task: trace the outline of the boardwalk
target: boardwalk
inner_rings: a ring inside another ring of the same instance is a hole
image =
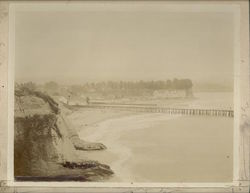
[[[125,105],[101,105],[91,104],[89,105],[78,105],[78,107],[87,108],[109,109],[126,110],[126,111],[141,112],[160,113],[164,113],[168,114],[179,115],[200,116],[211,116],[230,117],[234,117],[234,111],[232,110],[211,109],[189,109],[177,108],[159,107],[145,106]]]

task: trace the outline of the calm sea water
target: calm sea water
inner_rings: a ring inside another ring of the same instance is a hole
[[[101,122],[91,129],[91,135],[87,136],[79,135],[85,140],[102,142],[109,148],[101,152],[84,152],[84,156],[86,156],[90,159],[94,159],[111,166],[116,175],[109,181],[120,182],[229,182],[232,180],[233,168],[233,118],[206,117],[169,116],[165,114],[156,113],[154,114],[144,114],[134,115],[112,119]]]
[[[87,152],[81,153],[82,156],[108,164],[114,170],[115,176],[109,181],[118,182],[228,182],[232,181],[233,175],[233,118],[219,117],[183,116],[171,116],[166,114],[156,113],[142,113],[140,114],[133,114],[105,120],[103,120],[91,127],[83,129],[80,133],[80,137],[85,140],[102,142],[108,147],[106,151]],[[173,105],[177,107],[194,108],[233,109],[233,93],[229,92],[201,92],[195,94],[195,99],[174,101],[165,100],[153,101],[160,105]],[[103,113],[109,113],[108,111]],[[84,125],[84,119],[82,121]]]
[[[195,93],[194,94],[196,98],[196,99],[190,102],[189,105],[191,107],[198,108],[202,107],[205,108],[226,109],[233,109],[233,105],[234,103],[233,101],[234,97],[234,93],[232,92],[197,92]]]

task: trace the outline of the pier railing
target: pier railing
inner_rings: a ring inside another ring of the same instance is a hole
[[[172,115],[180,115],[199,116],[209,116],[228,117],[234,117],[234,112],[233,110],[213,109],[208,109],[188,108],[173,108],[165,107],[145,106],[138,106],[128,105],[130,106],[122,105],[102,105],[90,104],[88,105],[78,105],[78,107],[92,108],[105,109],[113,109],[130,111],[139,112],[161,113],[164,113]]]

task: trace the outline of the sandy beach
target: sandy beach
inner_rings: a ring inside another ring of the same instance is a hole
[[[68,116],[78,131],[80,138],[89,141],[101,142],[107,146],[107,150],[87,152],[78,151],[79,155],[85,158],[96,160],[111,166],[115,173],[114,177],[108,180],[114,182],[227,182],[232,180],[233,160],[232,161],[233,133],[233,119],[227,118],[201,117],[182,117],[178,115],[171,116],[159,113],[132,113],[127,111],[88,109],[79,109]]]

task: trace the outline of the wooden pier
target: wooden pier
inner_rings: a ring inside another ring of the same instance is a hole
[[[234,117],[234,111],[232,110],[212,109],[199,109],[193,108],[195,109],[187,108],[176,108],[148,106],[138,106],[128,105],[130,106],[124,105],[95,105],[92,104],[88,105],[78,105],[78,107],[87,108],[109,109],[125,110],[127,111],[140,112],[159,113],[164,113],[172,115],[179,115],[198,116],[208,116],[227,117]]]

